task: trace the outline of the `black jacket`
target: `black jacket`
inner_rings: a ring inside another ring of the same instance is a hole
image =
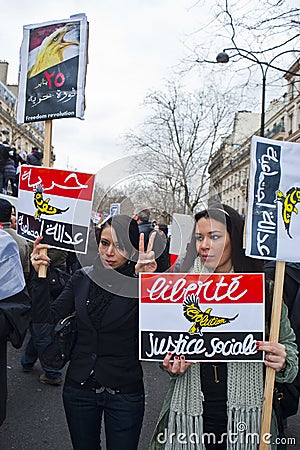
[[[37,166],[42,166],[43,154],[43,152],[39,151],[40,152],[30,153],[27,157],[27,161],[26,159],[27,164]]]
[[[61,294],[50,306],[47,279],[36,278],[32,295],[33,305],[32,313],[34,325],[36,329],[38,324],[56,323],[60,319],[65,317],[72,312],[76,310],[77,340],[72,352],[66,378],[81,384],[87,380],[93,370],[97,381],[102,385],[116,389],[141,383],[142,379],[142,369],[138,357],[138,300],[134,298],[127,298],[114,295],[104,317],[100,330],[96,331],[88,314],[87,305],[90,282],[89,277],[82,268],[74,274]]]
[[[12,345],[16,348],[20,348],[23,342],[30,320],[30,300],[26,290],[24,290],[16,294],[0,301],[0,427],[4,420],[6,415],[7,385],[7,341],[11,341]]]
[[[7,160],[9,156],[9,153],[10,147],[1,143],[0,144],[0,172],[4,172],[4,169],[5,163]]]

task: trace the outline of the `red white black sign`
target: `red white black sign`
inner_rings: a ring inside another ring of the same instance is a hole
[[[91,214],[95,175],[90,174],[23,165],[20,172],[17,229],[18,234],[27,239],[33,241],[39,236],[44,236],[43,242],[57,248],[84,253],[86,252]]]
[[[187,361],[263,361],[263,353],[256,350],[256,340],[264,340],[264,274],[239,273],[225,274],[154,274],[140,274],[140,300],[139,335],[140,341],[139,356],[141,360],[162,361],[169,351],[174,355],[184,355]]]

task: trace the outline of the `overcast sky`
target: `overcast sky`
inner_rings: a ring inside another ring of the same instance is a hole
[[[16,83],[18,78],[19,51],[23,35],[23,25],[68,18],[73,14],[82,12],[86,14],[90,25],[89,48],[89,62],[87,70],[85,119],[59,119],[53,121],[53,142],[57,159],[55,168],[76,168],[81,171],[95,172],[110,162],[124,155],[124,143],[120,140],[120,136],[143,120],[142,102],[147,92],[151,89],[161,88],[165,80],[171,76],[173,67],[177,64],[186,51],[183,44],[187,34],[195,30],[197,23],[195,11],[191,10],[192,1],[182,0],[97,0],[81,2],[77,0],[41,2],[37,0],[29,0],[25,3],[21,0],[6,2],[1,6],[1,17],[0,38],[2,43],[0,58],[9,62],[8,83]]]
[[[197,44],[210,58],[214,59],[218,50],[230,46],[229,35],[218,25],[211,23],[216,9],[217,1],[190,0],[88,0],[84,2],[77,0],[51,0],[45,3],[38,0],[15,0],[2,2],[0,35],[1,45],[0,59],[9,62],[8,83],[16,83],[18,78],[19,51],[23,35],[23,26],[54,20],[67,19],[73,14],[86,13],[90,25],[89,40],[89,60],[86,83],[86,104],[85,119],[58,119],[53,121],[53,143],[57,159],[55,163],[55,168],[66,168],[95,173],[113,161],[125,155],[124,142],[121,138],[127,131],[133,130],[143,121],[145,110],[142,105],[147,92],[164,87],[166,80],[173,78],[174,69],[187,54],[191,55],[191,50]],[[205,81],[195,69],[189,73],[188,89],[196,86],[200,89]],[[238,0],[237,5],[250,10],[249,17],[253,16],[254,3],[260,0]],[[258,68],[257,89],[257,96],[251,91],[252,98],[256,98],[259,112],[261,75]],[[222,67],[222,83],[230,79],[229,69],[226,64],[226,70]],[[244,40],[240,35],[239,46],[251,48],[251,43]],[[215,48],[212,48],[210,39],[214,39]],[[245,71],[240,74],[245,80]],[[233,5],[235,14],[238,9]],[[232,68],[237,69],[234,62]],[[231,1],[230,6],[237,2]],[[268,88],[270,79],[268,75]]]

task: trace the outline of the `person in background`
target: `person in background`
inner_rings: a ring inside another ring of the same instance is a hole
[[[4,178],[3,191],[6,195],[8,191],[8,186],[10,182],[10,187],[12,195],[16,198],[18,194],[16,184],[16,174],[15,161],[16,149],[12,147],[7,147],[7,157],[4,164]]]
[[[26,161],[28,165],[41,166],[42,166],[43,158],[43,152],[36,147],[32,147],[32,149],[31,153],[27,155],[27,157]]]
[[[194,363],[186,361],[184,355],[173,355],[169,352],[164,359],[162,367],[171,377],[171,383],[152,439],[150,448],[154,450],[174,450],[178,448],[178,436],[198,436],[197,450],[231,450],[244,447],[241,441],[245,436],[239,436],[239,423],[243,423],[247,434],[259,436],[264,384],[263,375],[263,362],[217,362]],[[248,273],[263,272],[263,267],[261,260],[246,257],[243,248],[243,221],[241,216],[229,206],[218,204],[196,214],[193,236],[180,271],[184,273]],[[287,315],[287,309],[283,303],[280,327],[279,343],[261,341],[256,343],[257,350],[265,352],[265,366],[272,368],[276,371],[276,382],[291,382],[295,379],[298,369],[297,347],[294,334]],[[274,444],[278,434],[274,415],[271,430],[271,440]],[[266,303],[272,302],[271,288],[272,284],[266,283]],[[186,450],[195,449],[195,444],[188,440]],[[216,439],[209,441],[205,438],[209,434]],[[164,444],[160,438],[163,433],[166,437]],[[258,447],[253,443],[253,450]],[[268,322],[265,329],[269,329]],[[238,444],[234,436],[239,439]]]
[[[20,348],[24,340],[30,319],[31,302],[25,286],[25,281],[22,268],[17,244],[8,233],[0,229],[0,277],[1,281],[0,286],[0,427],[4,421],[6,416],[7,388],[7,343],[9,340],[15,348]]]
[[[8,157],[8,152],[7,145],[0,143],[0,193],[4,193],[4,168],[6,160]]]
[[[14,222],[13,209],[14,208],[8,200],[0,198],[0,222],[2,225],[2,229],[10,235],[16,242],[18,246],[21,262],[26,283],[28,282],[29,278],[30,271],[30,267],[29,246],[27,241],[16,233],[16,231],[12,224],[12,220]]]
[[[154,228],[162,237],[165,242],[165,251],[164,255],[166,262],[166,264],[169,268],[171,264],[170,259],[170,237],[168,234],[168,228],[167,224],[163,223],[157,223],[154,227]]]
[[[19,188],[19,184],[20,170],[22,165],[27,164],[27,155],[26,151],[21,151],[21,152],[16,154],[15,164],[16,172],[16,182],[15,180],[16,185],[17,193]]]
[[[16,209],[14,205],[12,205],[11,218],[11,228],[16,231],[17,230],[16,217]]]
[[[167,247],[167,239],[163,234],[157,233],[154,241],[154,245],[153,249],[156,256],[157,272],[164,272],[168,270],[170,266],[170,262],[169,253]],[[143,233],[144,237],[145,248],[146,250],[150,237],[155,231],[153,223],[149,221],[150,217],[150,210],[147,208],[145,208],[136,212],[133,217],[138,223],[139,233]]]
[[[111,450],[137,450],[144,412],[144,392],[142,368],[138,355],[138,273],[143,272],[155,272],[156,264],[152,248],[155,235],[150,236],[147,252],[144,252],[144,235],[139,233],[136,221],[125,215],[114,215],[104,222],[97,231],[97,238],[99,249],[92,266],[78,270],[71,278],[68,284],[59,297],[50,305],[48,291],[48,279],[36,278],[32,297],[33,303],[33,322],[45,326],[46,333],[50,326],[76,310],[77,338],[71,356],[66,375],[63,391],[64,407],[74,450],[93,450],[101,448],[100,440],[102,416],[104,416],[106,447]],[[41,254],[40,250],[49,246],[41,244],[40,237],[35,243],[31,258],[34,267],[37,272],[40,265],[48,266],[50,261],[49,257]]]

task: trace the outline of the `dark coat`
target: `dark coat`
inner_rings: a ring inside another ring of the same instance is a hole
[[[43,154],[41,151],[37,151],[39,152],[31,153],[27,156],[27,161],[26,159],[27,164],[37,166],[42,166]]]
[[[104,316],[100,331],[96,331],[88,314],[87,305],[90,283],[90,278],[82,268],[74,274],[61,294],[50,306],[48,291],[48,280],[36,277],[32,296],[33,302],[33,310],[32,315],[33,325],[36,331],[38,326],[44,324],[45,335],[50,332],[47,325],[67,316],[75,310],[76,312],[77,339],[72,352],[66,378],[79,383],[85,382],[94,369],[97,380],[102,384],[112,388],[119,388],[141,382],[142,378],[142,372],[141,365],[138,359],[138,300],[134,298],[129,298],[113,295],[111,302]]]
[[[15,295],[0,301],[0,427],[4,420],[6,415],[7,385],[7,341],[10,341],[15,348],[20,348],[26,335],[30,320],[30,300],[26,290],[24,290]]]
[[[4,178],[7,179],[15,179],[16,175],[16,171],[15,164],[13,158],[9,156],[5,162],[4,167]]]
[[[164,272],[168,270],[170,266],[170,261],[168,240],[165,236],[158,232],[156,234],[153,246],[153,250],[155,254],[155,259],[157,264],[157,268],[156,272]],[[138,225],[139,233],[144,233],[144,247],[146,252],[149,240],[151,234],[155,231],[151,222],[142,222]]]
[[[4,168],[6,160],[7,160],[9,155],[8,153],[10,149],[8,146],[1,143],[0,144],[0,172],[4,172]]]

